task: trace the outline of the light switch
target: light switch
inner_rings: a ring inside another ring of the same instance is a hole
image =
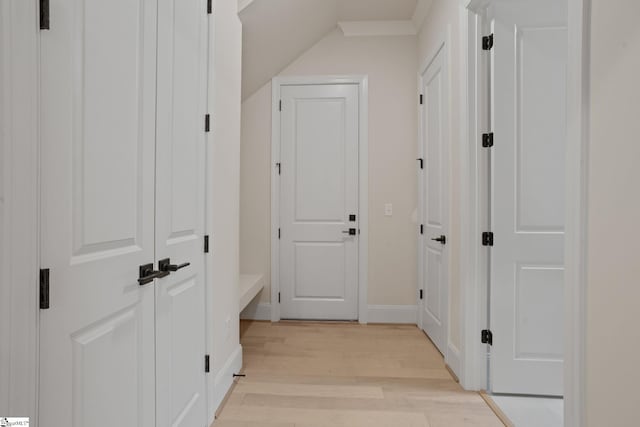
[[[387,203],[386,205],[385,203],[385,216],[392,216],[393,212],[393,207],[391,203]]]

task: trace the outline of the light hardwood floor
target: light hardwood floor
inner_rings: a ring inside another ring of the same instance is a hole
[[[243,321],[241,325],[241,341],[244,351],[244,378],[239,379],[214,424],[215,427],[317,427],[324,426],[369,427],[385,426],[394,427],[455,427],[462,426],[503,427],[502,423],[477,393],[464,391],[452,378],[446,369],[441,355],[417,327],[408,325],[364,325],[343,323],[312,323],[290,322],[272,323]]]

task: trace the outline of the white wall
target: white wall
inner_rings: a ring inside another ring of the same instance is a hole
[[[216,0],[214,7],[214,29],[211,34],[214,47],[211,65],[210,109],[212,124],[208,142],[209,146],[208,166],[210,175],[208,228],[210,236],[211,261],[208,266],[208,292],[210,309],[208,347],[212,355],[212,372],[209,376],[210,418],[232,383],[232,375],[241,368],[241,348],[239,342],[238,300],[239,258],[239,201],[240,135],[241,59],[241,25],[237,15],[237,0]]]
[[[415,214],[417,203],[416,173],[417,129],[416,36],[376,37],[344,37],[338,28],[325,37],[279,74],[283,76],[353,74],[369,76],[369,276],[368,301],[370,305],[415,305],[417,293],[416,263],[417,229]],[[242,104],[241,193],[241,272],[246,273],[261,273],[270,278],[270,200],[271,142],[271,85],[269,82]],[[384,217],[384,203],[393,203],[393,217]],[[269,282],[261,295],[261,300],[267,302],[270,298]]]
[[[454,346],[456,350],[461,350],[461,339],[460,268],[460,206],[459,191],[461,183],[460,156],[460,145],[466,142],[460,132],[460,124],[465,110],[460,101],[461,97],[462,84],[460,27],[459,23],[460,15],[460,2],[452,0],[433,0],[426,18],[422,25],[418,35],[418,63],[423,66],[428,58],[432,56],[449,34],[450,45],[448,49],[451,89],[449,102],[451,115],[450,126],[451,162],[450,234],[447,245],[450,242],[450,306],[449,344]]]
[[[591,138],[589,152],[588,237],[586,379],[586,400],[587,422],[589,427],[607,426],[616,427],[638,425],[640,370],[640,321],[638,317],[640,298],[640,170],[640,78],[640,3],[636,0],[592,0],[591,71]]]

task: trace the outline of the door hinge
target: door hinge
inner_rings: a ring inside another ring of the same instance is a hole
[[[205,117],[205,132],[210,132],[210,114],[206,114]]]
[[[419,97],[419,104],[422,105],[423,105],[423,94],[420,94]]]
[[[282,100],[279,100],[279,111],[282,111]]]
[[[278,238],[280,241],[281,237],[281,230],[279,227],[278,232]]]
[[[206,235],[204,237],[204,253],[209,253],[209,237],[210,236]]]
[[[276,163],[276,166],[278,170],[278,175],[281,175],[281,163],[277,162],[279,163]]]
[[[490,35],[482,37],[482,49],[485,50],[491,50],[493,46],[494,42],[494,36],[495,35],[491,34]]]
[[[50,9],[49,0],[40,0],[39,4],[40,14],[40,30],[50,30]]]
[[[488,148],[493,147],[494,143],[494,134],[492,133],[484,133],[482,136],[482,145],[484,148]]]
[[[417,158],[419,159],[415,159],[420,162],[419,163],[420,169],[424,169],[424,159],[422,158]]]
[[[210,371],[210,355],[206,354],[208,355],[205,355],[205,373],[209,373]]]
[[[282,293],[278,292],[278,303],[281,303],[281,294]]]
[[[212,14],[212,1],[214,0],[208,0],[207,3],[207,14]]]
[[[419,299],[422,300],[423,300],[423,289],[420,289],[419,292]]]
[[[485,246],[493,246],[494,244],[494,237],[493,232],[483,232],[482,235],[482,245]]]
[[[42,309],[50,309],[50,271],[47,267],[47,269],[40,269],[40,286],[39,299],[40,297],[39,308]]]
[[[492,333],[490,330],[486,329],[481,331],[481,343],[485,344],[492,345]]]
[[[424,226],[422,223],[420,226],[420,234],[423,235],[424,233]]]

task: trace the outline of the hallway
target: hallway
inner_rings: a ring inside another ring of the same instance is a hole
[[[500,421],[477,393],[464,391],[452,378],[445,366],[441,355],[417,327],[406,325],[366,325],[338,323],[260,322],[242,321],[241,326],[241,342],[244,352],[244,377],[237,382],[213,426],[220,427],[294,427],[344,426],[355,427],[394,426],[454,427],[461,426],[503,426]]]

